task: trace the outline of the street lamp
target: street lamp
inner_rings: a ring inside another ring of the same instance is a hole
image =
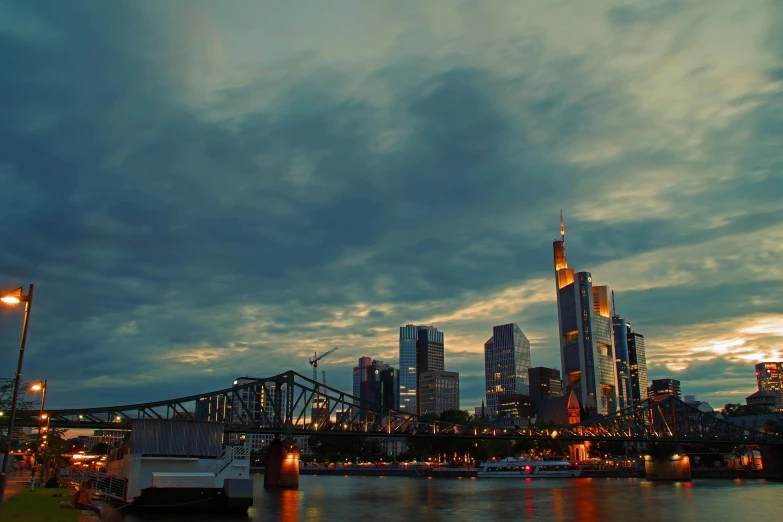
[[[35,468],[35,462],[37,462],[38,453],[41,447],[41,443],[46,436],[45,434],[42,438],[42,420],[47,418],[47,428],[43,428],[43,429],[48,435],[48,417],[44,413],[45,402],[48,380],[44,380],[44,382],[35,384],[29,388],[33,391],[41,391],[42,394],[39,415],[38,440],[39,444],[35,454],[34,463],[32,467],[31,476],[30,491],[34,491],[35,485],[35,477],[36,473]],[[46,453],[44,448],[43,468],[46,468]]]
[[[25,301],[25,306],[17,369],[8,426],[7,438],[3,454],[4,456],[1,470],[0,471],[0,506],[2,506],[5,491],[7,476],[7,471],[10,458],[10,447],[15,421],[25,347],[29,321],[33,300],[34,285],[30,283],[27,295],[24,294],[22,286],[11,292],[0,295],[0,302],[9,305],[15,305]]]

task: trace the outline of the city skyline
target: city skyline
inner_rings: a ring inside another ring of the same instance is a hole
[[[340,0],[276,6],[245,4],[232,10],[195,0],[179,9],[165,3],[7,2],[0,17],[0,66],[8,73],[0,103],[1,210],[0,288],[36,285],[36,305],[31,317],[23,380],[49,380],[48,407],[131,403],[217,389],[241,375],[268,376],[290,369],[309,376],[308,358],[339,343],[340,350],[322,362],[328,381],[348,391],[358,357],[397,361],[399,325],[427,323],[447,333],[446,368],[460,373],[461,407],[479,406],[484,395],[483,346],[494,325],[516,322],[530,339],[532,365],[561,368],[551,254],[561,208],[569,229],[569,262],[616,292],[619,314],[644,335],[649,379],[677,378],[683,391],[715,406],[741,402],[756,389],[755,363],[783,361],[783,212],[779,166],[783,158],[782,7],[771,1],[738,8],[735,2],[638,4],[599,2],[568,8],[512,2],[374,6]],[[18,351],[20,311],[3,307],[0,311],[0,366],[10,378]]]

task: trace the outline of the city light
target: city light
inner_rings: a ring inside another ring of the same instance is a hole
[[[29,388],[33,391],[39,391],[43,389],[43,385],[42,383],[38,383],[33,385]]]
[[[4,302],[4,303],[13,305],[18,304],[23,300],[22,291],[21,287],[11,292],[9,292],[0,297],[0,301]]]

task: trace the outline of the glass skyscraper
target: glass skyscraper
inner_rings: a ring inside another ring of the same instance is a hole
[[[444,371],[444,334],[434,327],[430,326],[419,326],[410,324],[400,327],[399,350],[399,362],[400,366],[399,377],[399,410],[414,413],[418,413],[419,402],[418,397],[419,393],[418,380],[421,372]]]
[[[485,360],[486,412],[491,415],[496,415],[498,407],[498,396],[508,394],[529,395],[529,378],[528,374],[530,367],[530,342],[516,323],[511,323],[493,327],[493,336],[484,344]]]
[[[630,322],[626,322],[626,334],[630,372],[631,390],[631,397],[634,405],[638,405],[642,402],[648,400],[648,388],[649,384],[646,363],[646,357],[644,337],[643,335],[632,331]]]
[[[609,296],[609,289],[605,286],[594,286],[590,272],[575,272],[569,266],[566,258],[564,226],[561,219],[561,239],[553,241],[561,357],[565,394],[574,391],[582,407],[587,410],[606,415],[617,411],[617,380]]]
[[[530,401],[533,415],[537,415],[544,400],[549,397],[557,397],[563,395],[561,375],[557,369],[542,367],[536,367],[529,370]]]
[[[633,404],[631,388],[631,375],[629,359],[627,336],[627,325],[626,320],[617,315],[613,315],[612,320],[614,338],[616,366],[618,386],[618,394],[619,408],[624,409],[629,407]]]
[[[382,361],[374,360],[368,357],[363,357],[358,360],[358,364],[353,370],[353,394],[357,399],[354,405],[359,411],[359,420],[367,420],[367,410],[379,412],[383,409],[399,409],[399,387],[398,372],[392,367]],[[382,408],[373,408],[370,404],[378,405]]]

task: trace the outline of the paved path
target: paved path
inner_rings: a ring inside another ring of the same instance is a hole
[[[4,494],[3,503],[20,491],[28,487],[30,483],[30,472],[9,473],[7,477],[6,489]]]

